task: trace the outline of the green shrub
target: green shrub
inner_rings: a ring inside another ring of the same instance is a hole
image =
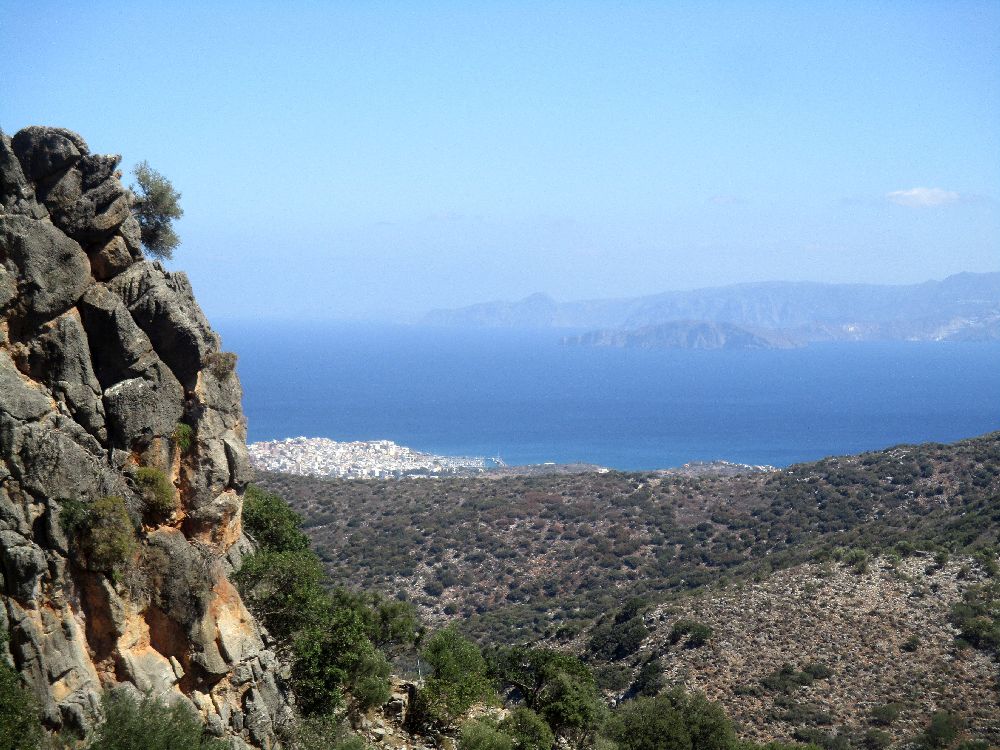
[[[59,518],[60,528],[71,540],[89,526],[90,512],[90,505],[80,500],[65,500],[60,503]]]
[[[1000,583],[993,580],[987,584],[969,587],[963,595],[963,600],[953,605],[949,618],[952,624],[960,630],[960,637],[973,647],[993,653],[996,658],[1000,660]]]
[[[458,742],[458,750],[512,750],[513,746],[511,737],[499,730],[493,722],[485,719],[477,719],[465,723],[462,727]]]
[[[605,720],[607,708],[592,679],[588,680],[580,677],[560,672],[546,686],[539,698],[539,712],[555,733],[577,747],[584,747],[590,742]]]
[[[40,745],[42,739],[41,720],[41,710],[35,697],[23,684],[20,675],[0,656],[0,748],[7,750],[36,750]],[[3,642],[7,637],[6,632],[0,632]]]
[[[848,551],[843,558],[843,563],[857,574],[863,574],[868,570],[869,558],[867,551],[857,548],[855,548]]]
[[[962,728],[962,721],[957,715],[944,711],[940,711],[933,714],[924,731],[921,739],[924,746],[928,748],[946,748],[954,742]]]
[[[292,686],[300,711],[307,716],[324,716],[345,707],[350,714],[365,710],[389,700],[389,665],[384,655],[373,645],[371,636],[377,634],[389,640],[405,637],[399,633],[407,628],[404,615],[391,605],[382,613],[371,606],[367,597],[338,590],[330,593],[321,561],[308,545],[308,539],[300,530],[300,518],[277,496],[252,487],[248,489],[243,518],[247,528],[258,540],[259,550],[245,558],[234,579],[247,604],[279,642],[280,649],[291,656]],[[416,623],[407,621],[412,632]]]
[[[635,681],[631,687],[631,691],[634,695],[642,697],[654,697],[663,689],[664,685],[663,675],[664,669],[662,662],[657,658],[653,658],[645,663],[640,669]]]
[[[889,703],[877,706],[872,709],[870,719],[871,723],[880,726],[888,726],[895,722],[901,714],[902,710],[902,705],[898,703]]]
[[[648,631],[641,619],[637,617],[622,623],[608,622],[595,628],[589,643],[589,650],[594,656],[608,660],[623,659],[638,651]]]
[[[786,663],[779,669],[761,678],[760,683],[767,690],[771,692],[791,693],[800,687],[811,684],[816,678],[812,673],[804,670],[800,671],[795,669],[792,665]]]
[[[214,352],[206,356],[205,361],[205,365],[210,372],[219,380],[223,380],[232,375],[235,370],[237,359],[237,355],[232,352],[223,352]]]
[[[497,649],[490,655],[490,673],[504,685],[515,688],[520,694],[528,708],[541,712],[550,685],[562,674],[573,680],[590,685],[595,683],[594,676],[589,668],[576,656],[552,648],[516,646]]]
[[[291,747],[295,750],[368,750],[371,746],[360,737],[352,733],[349,727],[343,719],[333,714],[299,717],[291,731]]]
[[[175,498],[175,487],[162,470],[152,467],[139,467],[135,473],[136,480],[148,511],[158,516],[166,516],[170,514],[176,509]]]
[[[866,750],[883,750],[892,744],[892,736],[887,732],[877,729],[870,729],[865,732],[861,743]]]
[[[180,195],[163,175],[149,166],[148,162],[142,161],[132,170],[136,180],[133,190],[136,198],[132,211],[140,226],[142,243],[148,253],[155,258],[170,259],[175,248],[181,243],[172,225],[174,220],[179,218],[184,214],[179,204]]]
[[[614,692],[622,690],[630,685],[630,669],[624,665],[615,663],[605,665],[595,668],[595,676],[597,683],[601,689]]]
[[[246,489],[242,514],[244,528],[263,549],[279,552],[308,550],[309,546],[309,539],[301,530],[302,521],[298,514],[294,512],[282,498],[251,484]]]
[[[678,620],[673,626],[669,635],[669,641],[671,645],[679,643],[687,635],[687,639],[684,644],[686,648],[697,648],[706,644],[710,639],[713,633],[713,629],[708,625],[698,622],[690,620]]]
[[[801,671],[816,679],[826,679],[832,676],[833,672],[829,667],[821,663],[815,662],[810,662],[803,667]]]
[[[113,690],[106,693],[103,700],[104,719],[97,729],[87,750],[226,750],[229,746],[226,742],[208,737],[198,716],[191,708],[179,702],[168,705],[158,700],[148,697],[136,700],[124,690]]]
[[[138,545],[133,524],[128,514],[124,499],[116,496],[105,496],[91,504],[85,521],[87,525],[84,543],[88,564],[91,569],[108,573],[118,572],[137,553]]]
[[[701,750],[735,750],[737,741],[733,727],[721,708],[698,695],[673,690],[655,698],[641,698],[625,703],[612,715],[602,733],[617,744],[620,750],[680,750],[690,748]]]
[[[421,655],[432,669],[432,673],[418,693],[419,715],[429,721],[443,725],[449,725],[476,703],[492,698],[494,691],[493,686],[487,675],[486,663],[478,647],[458,633],[453,625],[434,633],[429,639]]]
[[[192,446],[194,441],[194,432],[192,426],[183,422],[178,422],[171,436],[171,440],[174,446],[182,453],[188,452]]]
[[[917,651],[920,645],[920,638],[916,635],[912,635],[899,647],[905,652],[911,653]]]
[[[553,733],[543,718],[533,711],[522,706],[516,708],[505,718],[500,722],[499,729],[511,737],[513,750],[551,750],[555,740]]]

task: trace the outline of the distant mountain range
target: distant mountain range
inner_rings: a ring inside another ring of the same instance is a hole
[[[519,301],[489,302],[462,308],[431,311],[424,319],[428,324],[472,327],[596,329],[581,335],[566,336],[563,343],[580,345],[657,348],[784,348],[822,341],[903,340],[923,341],[1000,340],[1000,273],[959,273],[943,280],[911,285],[835,284],[807,282],[770,282],[742,284],[629,298],[559,302],[540,292]]]

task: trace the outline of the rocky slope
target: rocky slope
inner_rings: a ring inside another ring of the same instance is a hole
[[[973,736],[995,743],[1000,740],[1000,707],[997,695],[1000,666],[988,653],[956,645],[956,630],[949,621],[950,608],[981,575],[974,561],[958,559],[941,566],[933,565],[927,556],[897,561],[874,559],[862,572],[841,564],[809,564],[778,572],[764,580],[708,591],[656,607],[645,619],[650,631],[641,654],[661,657],[664,683],[702,692],[724,706],[745,736],[760,741],[787,740],[813,732],[846,734],[859,739],[876,727],[898,742],[917,735],[933,711],[959,713]],[[703,647],[691,648],[669,642],[673,625],[684,620],[706,624],[714,632]],[[821,664],[826,675],[805,684],[775,678],[786,664],[798,670]],[[898,706],[894,720],[878,721],[877,708],[888,705]]]
[[[389,593],[405,591],[431,623],[461,614],[464,628],[478,637],[497,642],[545,635],[569,625],[582,626],[630,594],[657,596],[806,562],[818,552],[857,547],[874,552],[901,543],[962,549],[994,544],[1000,527],[1000,432],[950,445],[927,444],[836,458],[770,471],[735,473],[725,468],[711,472],[623,474],[618,472],[483,479],[353,481],[259,473],[257,482],[286,498],[306,520],[306,529],[334,581]]]
[[[243,490],[249,476],[240,386],[232,364],[196,303],[186,276],[143,259],[131,195],[119,180],[119,156],[92,154],[81,137],[63,129],[29,127],[10,138],[0,133],[0,622],[0,635],[10,633],[0,657],[13,661],[43,703],[48,727],[85,730],[98,712],[102,690],[118,685],[191,702],[215,734],[236,736],[251,746],[274,747],[276,728],[290,712],[275,656],[227,576],[248,545],[240,526]]]

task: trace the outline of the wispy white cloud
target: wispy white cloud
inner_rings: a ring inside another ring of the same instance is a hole
[[[898,205],[913,207],[934,207],[958,202],[960,198],[959,193],[938,188],[915,187],[908,189],[889,192],[886,197],[889,201]]]

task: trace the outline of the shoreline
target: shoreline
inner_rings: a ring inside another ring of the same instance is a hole
[[[416,450],[389,440],[357,441],[336,441],[326,438],[293,437],[280,440],[260,441],[248,444],[248,452],[251,464],[255,470],[323,478],[372,480],[459,477],[476,477],[491,478],[553,474],[606,473],[618,470],[605,466],[583,462],[558,463],[552,462],[507,466],[500,457],[462,456],[439,455]],[[708,474],[729,476],[779,471],[778,467],[764,464],[758,465],[738,463],[720,459],[711,461],[691,461],[680,466],[652,469],[639,472],[666,475],[702,476]]]

